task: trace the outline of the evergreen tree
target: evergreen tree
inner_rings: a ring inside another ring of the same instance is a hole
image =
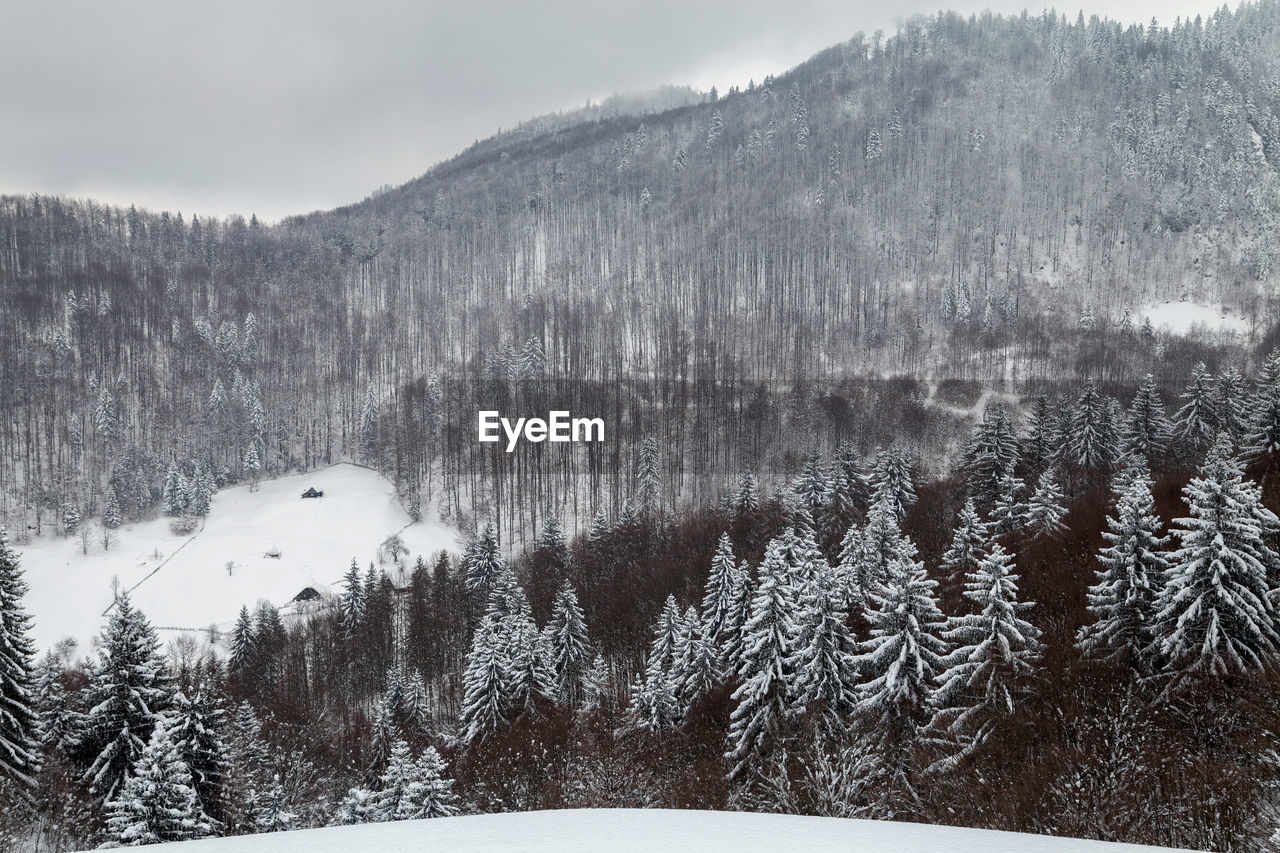
[[[371,739],[367,772],[368,780],[372,781],[386,769],[394,745],[399,738],[395,718],[392,696],[389,691],[380,697],[375,710],[371,726]]]
[[[739,476],[739,484],[733,500],[734,517],[741,517],[756,510],[759,506],[758,487],[755,475],[748,471],[742,471]]]
[[[371,381],[368,387],[362,409],[359,439],[360,445],[359,449],[361,457],[366,461],[376,461],[379,447],[379,418],[377,392],[375,386]]]
[[[116,437],[118,424],[115,402],[105,384],[99,393],[94,413],[94,424],[96,433],[101,440],[107,442]]]
[[[1066,529],[1062,521],[1066,514],[1065,497],[1057,481],[1057,471],[1049,467],[1041,475],[1035,491],[1026,506],[1025,525],[1035,535],[1055,535]]]
[[[251,441],[246,448],[242,457],[242,466],[247,477],[252,481],[256,481],[262,466],[256,442]]]
[[[604,541],[611,531],[611,527],[603,510],[597,510],[594,516],[588,532],[588,539],[593,543],[598,543]]]
[[[122,521],[122,513],[118,497],[114,486],[109,485],[105,496],[102,522],[104,527],[108,529],[117,529],[120,525]]]
[[[590,643],[582,611],[575,591],[569,581],[565,579],[554,602],[551,620],[547,629],[554,697],[558,703],[572,707],[577,705],[581,698],[582,681],[590,659]]]
[[[894,567],[904,562],[915,561],[917,550],[913,542],[902,533],[893,502],[878,501],[872,505],[867,522],[860,535],[861,551],[856,557],[851,553],[847,561],[842,551],[841,573],[845,575],[850,590],[849,597],[851,603],[864,608],[871,596],[882,591]]]
[[[644,672],[634,678],[631,686],[629,713],[633,727],[646,729],[653,732],[661,732],[671,728],[678,722],[680,710],[675,688],[669,672],[653,665],[653,660],[648,660]]]
[[[286,638],[286,631],[279,610],[269,601],[264,599],[259,601],[254,616],[254,624],[253,631],[258,643],[266,650],[276,649]]]
[[[1051,460],[1057,458],[1057,449],[1061,440],[1057,432],[1057,420],[1046,395],[1038,395],[1033,402],[1031,412],[1028,418],[1027,431],[1022,443],[1022,454],[1031,467],[1032,471],[1039,471]]]
[[[481,592],[487,594],[505,566],[505,562],[501,557],[497,540],[492,523],[487,522],[477,537],[468,543],[463,556],[466,585],[469,590]]]
[[[456,816],[460,812],[457,795],[453,791],[453,780],[447,774],[445,763],[434,747],[428,746],[417,760],[412,781],[406,788],[392,820],[414,820]]]
[[[744,560],[739,565],[734,577],[732,603],[726,615],[718,650],[723,669],[728,672],[736,672],[742,661],[746,637],[745,627],[750,618],[755,589],[749,565]]]
[[[380,820],[379,797],[377,793],[366,788],[351,788],[345,797],[339,802],[334,814],[332,825],[338,826],[355,825],[378,822]]]
[[[165,511],[169,516],[181,516],[185,510],[186,499],[181,474],[176,463],[170,462],[165,479],[162,495]]]
[[[651,642],[648,660],[650,666],[655,666],[665,673],[671,672],[679,641],[682,622],[681,614],[673,596],[669,595],[666,600],[655,625],[653,638]]]
[[[536,338],[531,337],[526,342],[521,351],[518,370],[519,375],[521,379],[535,379],[541,376],[544,371],[546,358],[540,341]]]
[[[658,444],[652,436],[648,436],[643,441],[637,462],[636,481],[636,498],[641,513],[652,513],[658,509],[661,483],[658,456]]]
[[[1169,556],[1170,567],[1157,604],[1156,644],[1174,687],[1188,680],[1243,672],[1262,666],[1280,642],[1273,598],[1280,558],[1266,542],[1280,529],[1280,520],[1262,504],[1260,487],[1244,478],[1239,464],[1231,455],[1230,439],[1224,435],[1214,446],[1199,473],[1183,490],[1191,517],[1176,519],[1173,531],[1182,546]]]
[[[792,485],[792,491],[801,506],[808,510],[811,516],[816,517],[820,509],[829,503],[831,495],[831,484],[820,455],[817,451],[813,451],[807,458],[800,473]]]
[[[224,741],[225,755],[220,799],[222,807],[220,815],[230,830],[237,833],[257,831],[260,811],[267,800],[273,775],[270,757],[256,712],[248,701],[242,701],[227,725]]]
[[[134,608],[125,592],[117,596],[113,611],[103,636],[98,658],[90,667],[88,685],[78,703],[88,711],[78,717],[72,753],[85,768],[83,777],[99,801],[109,800],[118,794],[146,746],[157,721],[169,705],[169,678],[156,633],[144,615]]]
[[[860,467],[860,461],[855,448],[847,442],[843,442],[837,447],[831,481],[832,492],[831,501],[833,523],[847,525],[853,521],[857,514],[865,510],[869,503],[870,497],[867,480]]]
[[[1193,366],[1190,382],[1181,397],[1184,403],[1174,417],[1176,437],[1194,452],[1208,448],[1217,434],[1220,422],[1213,380],[1202,361]]]
[[[858,709],[879,719],[884,765],[893,786],[913,794],[911,753],[922,729],[931,722],[932,700],[950,648],[943,636],[946,621],[938,606],[935,581],[928,580],[922,562],[901,560],[892,570],[883,591],[871,594],[866,616],[870,626],[870,637],[860,644],[860,655],[855,660],[862,677]]]
[[[972,499],[969,499],[959,513],[951,544],[942,557],[941,569],[949,581],[954,582],[975,569],[983,557],[987,534],[986,527],[979,518]]]
[[[64,504],[62,510],[62,522],[64,534],[68,536],[72,536],[78,531],[81,520],[81,514],[79,510],[72,501],[68,500]]]
[[[526,595],[516,576],[513,568],[505,562],[493,582],[486,609],[486,614],[494,615],[498,620],[504,636],[514,624],[512,617],[523,619],[532,619],[531,609]]]
[[[1238,443],[1245,435],[1248,425],[1248,418],[1246,414],[1246,397],[1247,389],[1244,379],[1235,367],[1229,366],[1218,377],[1214,387],[1214,406],[1217,416],[1217,427],[1219,432],[1228,434],[1234,443]]]
[[[1100,396],[1095,380],[1086,380],[1084,390],[1076,402],[1071,414],[1070,443],[1071,462],[1083,468],[1095,468],[1109,466],[1114,462],[1118,449],[1115,443],[1116,429],[1109,401]]]
[[[372,807],[375,821],[380,822],[395,820],[403,805],[411,786],[418,782],[419,767],[412,757],[409,746],[404,740],[396,738],[391,745],[385,767],[379,779],[379,787],[373,799]]]
[[[344,576],[344,589],[341,600],[341,607],[343,627],[348,637],[353,637],[364,617],[367,591],[362,581],[357,561],[353,558],[349,567]]]
[[[256,637],[254,627],[247,605],[242,605],[229,642],[229,666],[234,671],[242,671],[254,661],[255,644]]]
[[[60,658],[51,651],[46,653],[36,672],[34,702],[41,744],[46,755],[62,749],[66,738],[72,733],[74,715],[63,680],[64,666]]]
[[[816,541],[812,527],[799,525],[794,528],[787,528],[781,537],[781,552],[787,565],[789,579],[799,588],[816,581],[819,575],[828,576],[829,565]]]
[[[498,619],[492,614],[487,614],[475,631],[464,675],[464,697],[460,725],[464,742],[472,743],[485,738],[505,722],[504,709],[505,705],[508,663],[503,653],[498,632]]]
[[[569,554],[562,526],[559,520],[552,512],[548,511],[545,516],[543,528],[537,544],[537,549],[550,557],[552,565],[558,569],[563,570],[569,563]]]
[[[732,609],[736,576],[736,569],[732,546],[728,534],[724,532],[719,539],[716,552],[712,559],[711,570],[706,583],[702,606],[702,635],[717,649],[722,648],[728,620]]]
[[[988,521],[988,526],[991,532],[997,535],[1002,535],[1022,529],[1026,522],[1027,506],[1019,499],[1025,487],[1021,480],[1009,473],[1002,481],[997,499],[991,510]]]
[[[33,689],[35,678],[35,645],[29,635],[31,618],[24,608],[23,600],[27,587],[17,553],[10,547],[6,530],[0,526],[0,778],[6,778],[24,792],[30,792],[40,767],[39,748],[39,720],[34,705]]]
[[[684,614],[672,673],[671,682],[677,699],[679,716],[683,718],[695,702],[715,684],[719,676],[718,660],[714,646],[705,636],[697,610],[691,605]]]
[[[590,667],[584,675],[582,687],[583,697],[580,710],[584,712],[591,712],[601,707],[606,697],[609,684],[609,670],[602,654],[597,653]]]
[[[1150,464],[1161,457],[1172,439],[1172,425],[1166,415],[1164,405],[1156,389],[1154,377],[1147,373],[1130,406],[1123,430],[1123,450],[1125,455],[1139,455]]]
[[[155,843],[183,841],[211,835],[212,829],[209,821],[203,814],[187,767],[183,762],[177,747],[169,736],[164,719],[160,718],[155,724],[147,745],[132,766],[131,772],[120,788],[119,796],[107,801],[106,832],[110,846],[137,846]]]
[[[214,795],[222,781],[226,749],[223,741],[225,714],[215,701],[207,698],[206,688],[197,688],[191,700],[181,691],[175,692],[170,727],[171,738],[180,758],[190,772],[192,788],[196,794],[201,814],[210,813]]]
[[[921,562],[911,562],[896,567],[882,594],[874,594],[867,616],[871,626],[871,636],[862,643],[857,663],[863,674],[860,702],[861,708],[875,713],[885,720],[915,718],[927,709],[949,648],[942,635],[946,626],[936,598],[936,582],[928,579]]]
[[[1056,440],[1051,454],[1046,461],[1062,466],[1078,464],[1075,454],[1074,441],[1074,419],[1075,409],[1072,401],[1065,397],[1060,396],[1056,401],[1054,407],[1054,426],[1052,432]]]
[[[797,591],[792,583],[779,539],[774,539],[768,545],[753,598],[750,617],[743,629],[742,656],[738,671],[741,683],[731,696],[738,703],[731,714],[726,757],[731,763],[730,780],[740,780],[788,712],[788,682],[790,675],[787,665],[796,631]]]
[[[1107,519],[1108,529],[1102,535],[1107,544],[1097,556],[1103,567],[1097,571],[1097,581],[1088,591],[1088,605],[1093,621],[1081,628],[1076,645],[1087,655],[1108,660],[1117,660],[1149,674],[1148,657],[1153,642],[1156,601],[1169,566],[1163,550],[1171,537],[1160,535],[1160,519],[1155,513],[1149,478],[1143,470],[1121,485],[1123,489],[1113,512]]]
[[[396,708],[406,722],[418,731],[428,731],[431,721],[431,706],[428,694],[420,672],[415,672],[405,682]]]
[[[1120,460],[1122,453],[1122,442],[1126,416],[1124,408],[1116,398],[1107,395],[1103,400],[1103,416],[1099,426],[1100,444],[1103,454],[1102,464],[1108,469],[1112,467]]]
[[[218,492],[218,486],[211,467],[206,465],[198,465],[195,474],[196,481],[194,487],[202,503],[203,515],[208,513],[212,496]]]
[[[913,480],[911,458],[904,449],[897,447],[879,450],[876,456],[875,464],[869,479],[873,504],[886,504],[892,508],[899,522],[905,516],[907,509],[916,499]]]
[[[969,493],[979,505],[990,506],[997,498],[1002,481],[1015,470],[1019,460],[1019,449],[1016,428],[1003,404],[998,403],[984,410],[983,419],[976,427],[962,458],[962,467],[969,477]]]
[[[550,652],[528,611],[508,616],[500,625],[507,663],[507,680],[505,691],[511,713],[517,715],[524,711],[533,709],[537,697],[542,696],[554,700],[555,692],[552,673],[549,661]]]
[[[624,500],[620,510],[616,529],[623,530],[633,530],[639,521],[634,507],[629,500]]]
[[[941,684],[934,703],[946,711],[939,716],[939,722],[948,721],[951,730],[964,735],[973,746],[985,741],[997,721],[1014,712],[1016,701],[1027,690],[1027,678],[1035,672],[1041,655],[1040,632],[1021,616],[1034,604],[1017,600],[1017,576],[1011,558],[998,543],[993,543],[976,570],[967,576],[965,595],[978,606],[980,612],[952,618],[943,637],[956,647],[946,659],[947,669],[939,678]]]
[[[685,626],[673,596],[668,596],[655,624],[654,635],[646,660],[644,674],[634,680],[631,689],[631,704],[630,713],[634,724],[655,731],[661,731],[675,725],[680,716],[680,675],[677,671],[678,658]]]
[[[836,585],[832,569],[823,564],[818,576],[801,591],[795,636],[785,670],[792,673],[791,704],[793,711],[817,708],[822,713],[827,732],[834,734],[839,730],[841,719],[852,710],[857,701],[858,675],[856,663],[856,646],[847,624],[848,615],[842,597],[830,592]]]
[[[387,585],[386,576],[370,561],[364,577],[360,608],[360,621],[366,621],[370,619],[378,619],[380,615],[389,612],[391,605],[391,597],[394,593]],[[353,620],[352,629],[359,623]]]
[[[244,331],[241,341],[239,365],[244,369],[250,371],[256,366],[258,355],[257,323],[255,315],[251,312],[246,315],[244,322]]]
[[[862,605],[864,601],[863,588],[863,564],[865,548],[862,529],[855,522],[848,529],[842,538],[832,578],[836,586],[835,592],[840,596],[846,609]]]
[[[1252,415],[1249,420],[1247,433],[1244,442],[1247,455],[1253,459],[1280,451],[1280,349],[1273,349],[1267,357],[1256,379],[1256,392],[1249,406]]]
[[[205,474],[202,465],[196,464],[193,471],[193,475],[189,483],[188,498],[186,512],[195,516],[204,516],[208,514],[210,507],[212,494],[211,481]]]
[[[254,793],[249,814],[249,824],[253,833],[258,834],[287,831],[293,828],[298,817],[296,809],[276,774],[265,787],[265,791],[260,794]]]

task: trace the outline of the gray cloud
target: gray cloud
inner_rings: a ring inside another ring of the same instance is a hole
[[[111,3],[49,1],[9,6],[0,39],[0,191],[62,193],[197,213],[256,212],[267,219],[358,200],[379,185],[406,181],[500,127],[616,93],[671,83],[726,86],[780,71],[857,32],[893,31],[902,17],[938,8],[915,0],[894,4],[864,0],[795,0],[791,2],[652,0],[644,4],[477,0],[469,3],[386,0],[356,4],[317,0],[199,4],[115,0]],[[1209,13],[1214,4],[1149,0],[1119,4],[1096,1],[1084,11],[1139,21]],[[967,6],[959,0],[958,11],[1018,11],[1024,3],[1008,0]]]

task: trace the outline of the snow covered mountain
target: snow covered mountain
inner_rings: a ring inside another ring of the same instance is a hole
[[[1053,14],[934,16],[907,20],[892,38],[855,36],[791,70],[726,92],[532,122],[479,143],[417,179],[345,208],[280,221],[197,218],[38,195],[0,197],[0,849],[71,850],[198,839],[191,848],[230,851],[569,850],[1119,850],[1050,833],[1212,849],[1269,850],[1280,780],[1280,311],[1273,285],[1280,224],[1280,0],[1260,0],[1162,28]],[[478,414],[521,418],[562,410],[606,426],[600,442],[521,441],[510,449],[477,439]],[[331,589],[334,605],[289,619],[290,601]],[[846,814],[917,823],[870,823],[774,814]],[[573,807],[663,807],[682,811],[544,811]],[[1041,835],[951,829],[951,822]]]

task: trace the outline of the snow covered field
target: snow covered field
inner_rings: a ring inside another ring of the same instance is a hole
[[[392,484],[373,470],[341,463],[324,470],[262,482],[254,493],[245,484],[215,494],[204,528],[192,536],[173,536],[168,517],[121,527],[109,552],[96,540],[84,555],[78,538],[44,537],[18,548],[30,587],[26,603],[35,620],[34,637],[42,649],[69,635],[79,641],[82,653],[103,624],[103,615],[112,602],[112,579],[116,577],[155,626],[168,629],[203,629],[214,623],[228,629],[243,603],[251,607],[263,597],[280,607],[308,585],[322,591],[337,582],[354,556],[363,567],[377,558],[379,546],[388,535],[399,532],[412,559],[459,546],[455,532],[431,518],[414,525],[396,500]],[[302,500],[299,495],[311,485],[324,492],[324,498]],[[279,558],[266,556],[278,548]],[[175,631],[161,630],[162,639]]]
[[[809,853],[1026,853],[1131,853],[1166,849],[1132,845],[917,824],[733,812],[617,809],[515,813],[363,825],[158,845],[148,849],[203,853],[427,853],[655,853],[694,851],[701,853],[741,853],[745,851],[805,851]]]
[[[1168,301],[1157,305],[1147,306],[1140,311],[1140,315],[1148,319],[1156,329],[1163,329],[1183,336],[1198,327],[1211,331],[1221,331],[1237,333],[1247,332],[1247,322],[1230,311],[1193,302],[1177,301]]]

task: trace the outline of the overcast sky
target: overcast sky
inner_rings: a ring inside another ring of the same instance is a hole
[[[534,115],[573,107],[617,93],[672,83],[724,88],[785,70],[825,47],[880,28],[891,34],[903,16],[940,9],[938,0],[768,0],[649,0],[643,3],[522,0],[426,0],[192,2],[20,0],[7,4],[0,32],[0,192],[60,193],[195,213],[255,212],[265,220],[360,200],[378,185],[403,183],[477,140]],[[1096,0],[1083,9],[1128,21],[1208,14],[1219,0]],[[1026,1],[956,2],[957,11],[1020,11]]]

